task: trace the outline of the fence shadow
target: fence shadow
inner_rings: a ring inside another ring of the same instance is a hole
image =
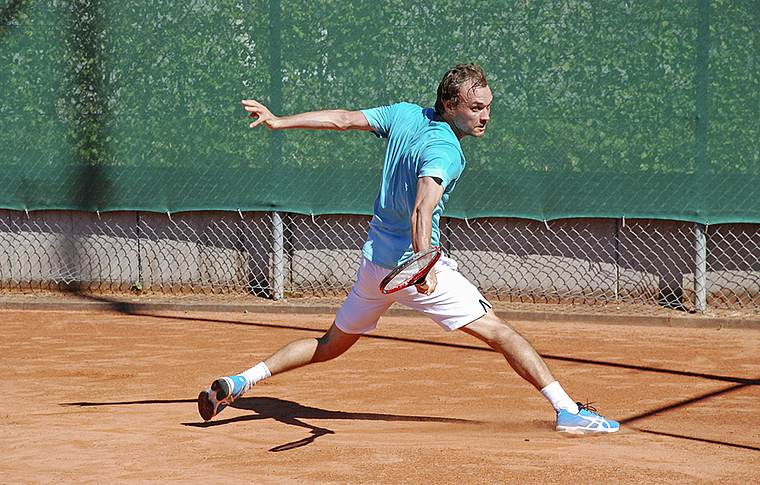
[[[305,406],[289,401],[264,397],[258,398],[242,398],[236,401],[232,407],[249,410],[257,414],[203,423],[182,423],[187,426],[208,427],[261,419],[274,419],[280,422],[309,429],[311,434],[308,438],[274,448],[269,451],[282,451],[306,445],[326,434],[334,434],[331,430],[306,424],[300,419],[341,419],[387,421],[427,421],[457,423],[478,423],[473,421],[450,418],[445,418],[331,411]],[[648,374],[659,374],[696,378],[732,384],[726,388],[676,402],[617,420],[622,424],[641,432],[756,451],[760,451],[760,447],[744,445],[706,438],[685,436],[665,431],[654,431],[631,426],[632,424],[650,417],[684,408],[701,401],[760,385],[760,378],[754,379],[677,370],[546,354],[541,354],[543,359],[587,365],[633,370]],[[139,305],[113,301],[115,310],[125,314],[149,318],[177,320],[187,320],[278,329],[298,330],[320,334],[324,333],[325,329],[296,325],[288,325],[183,316],[157,315],[142,311]],[[369,334],[362,337],[369,340],[386,340],[457,349],[464,349],[497,353],[493,349],[485,347],[391,336]],[[70,403],[64,405],[93,406],[142,404],[152,404],[166,402],[195,402],[195,399],[162,401],[151,400],[108,403]],[[111,301],[105,298],[89,298],[99,301]]]

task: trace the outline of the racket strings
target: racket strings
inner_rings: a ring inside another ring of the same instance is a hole
[[[395,276],[388,284],[389,287],[395,287],[404,283],[411,279],[416,279],[415,276],[432,260],[433,256],[429,255],[412,262]]]
[[[440,250],[436,247],[432,247],[427,250],[417,254],[391,271],[381,283],[380,288],[383,293],[391,293],[415,284],[419,284],[441,255]]]

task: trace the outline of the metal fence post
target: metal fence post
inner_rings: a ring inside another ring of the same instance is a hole
[[[706,310],[706,270],[707,266],[706,261],[707,254],[706,245],[706,225],[695,222],[694,229],[694,247],[695,251],[694,258],[694,263],[695,267],[694,274],[694,285],[695,299],[694,304],[696,312],[704,313]]]
[[[281,47],[282,43],[281,32],[281,0],[269,0],[269,7],[270,47],[269,51],[270,95],[270,109],[275,113],[279,114],[282,109],[282,92]],[[274,300],[282,300],[284,295],[284,228],[281,212],[272,211],[272,249],[273,253],[272,260],[272,296]],[[282,149],[284,134],[279,131],[273,131],[271,141],[271,158],[274,180],[281,181],[282,165]]]
[[[284,295],[284,227],[281,213],[273,210],[272,215],[272,270],[273,280],[272,287],[274,300],[282,300]]]

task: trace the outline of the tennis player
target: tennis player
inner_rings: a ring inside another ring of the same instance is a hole
[[[359,111],[334,110],[310,112],[281,117],[276,116],[255,99],[241,102],[254,120],[251,129],[262,124],[273,130],[296,129],[365,130],[388,140],[381,187],[374,203],[374,212],[355,284],[324,336],[293,341],[242,374],[218,378],[198,396],[199,412],[204,420],[209,420],[263,379],[310,364],[327,361],[343,354],[365,333],[375,328],[381,316],[394,301],[424,313],[447,331],[460,330],[481,340],[501,353],[516,372],[543,394],[556,411],[558,431],[574,433],[607,433],[619,430],[619,423],[601,417],[572,400],[553,376],[544,361],[527,340],[497,316],[477,288],[459,273],[455,261],[443,257],[422,283],[391,294],[383,294],[379,289],[380,282],[389,271],[414,253],[440,243],[439,221],[446,202],[466,164],[459,141],[468,135],[478,138],[484,135],[489,119],[493,97],[482,68],[473,64],[460,64],[447,72],[439,85],[434,109],[405,103]]]

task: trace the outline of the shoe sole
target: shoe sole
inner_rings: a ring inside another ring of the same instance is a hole
[[[578,435],[583,434],[608,433],[618,432],[619,428],[598,428],[590,429],[592,428],[572,427],[559,426],[555,429],[559,432],[564,432],[570,434],[574,434]]]
[[[211,386],[211,390],[216,391],[216,400],[219,402],[223,401],[230,395],[231,391],[229,384],[225,378],[218,378],[213,382]]]
[[[199,395],[197,400],[199,413],[205,422],[211,420],[217,413],[219,407],[211,397],[211,392],[214,392],[216,396],[216,403],[222,401],[228,397],[230,393],[229,385],[222,377],[213,382],[211,388],[203,391]]]
[[[215,414],[214,409],[214,404],[209,395],[210,390],[204,390],[199,394],[198,399],[198,409],[200,414],[204,421],[208,421],[213,418]]]

